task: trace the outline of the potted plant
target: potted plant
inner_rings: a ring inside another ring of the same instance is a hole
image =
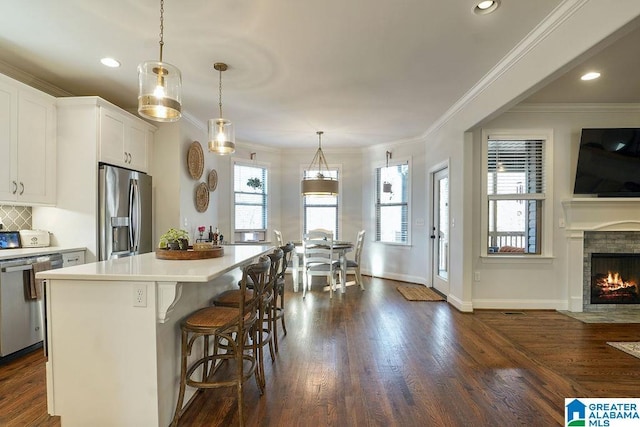
[[[180,249],[184,250],[188,249],[188,232],[184,230],[180,229],[171,228],[160,237],[159,248],[164,249],[174,249],[172,250]]]
[[[262,188],[262,183],[260,179],[256,177],[254,178],[249,178],[247,182],[247,186],[254,189],[254,190],[258,190]]]

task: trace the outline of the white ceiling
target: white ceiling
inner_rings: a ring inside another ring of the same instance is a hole
[[[358,147],[418,138],[563,0],[503,0],[500,9],[489,15],[474,15],[475,0],[326,0],[318,2],[275,0],[165,0],[164,41],[164,60],[177,66],[183,73],[183,110],[204,126],[207,119],[218,116],[218,72],[213,69],[213,62],[226,62],[230,69],[223,73],[223,115],[236,124],[236,140],[277,147],[312,147],[317,145],[316,130],[324,130],[323,147]],[[70,0],[41,0],[15,1],[1,0],[0,27],[0,70],[22,80],[32,75],[36,86],[44,81],[72,95],[98,95],[128,110],[135,111],[137,99],[137,64],[145,60],[158,60],[160,0],[118,0],[102,1]],[[596,97],[572,88],[573,98],[558,100],[575,83],[569,73],[529,100],[536,102],[596,102]],[[113,56],[123,63],[119,69],[109,69],[99,64],[100,57]],[[627,88],[618,94],[629,102],[637,102],[639,90],[636,78],[634,93]],[[637,71],[640,54],[623,64]],[[633,52],[640,46],[640,36],[635,34]],[[608,102],[619,102],[616,94]]]

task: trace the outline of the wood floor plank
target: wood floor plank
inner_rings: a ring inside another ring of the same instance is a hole
[[[300,293],[286,292],[287,337],[280,328],[279,353],[275,361],[265,359],[267,381],[265,394],[261,397],[253,380],[245,386],[245,421],[247,426],[425,426],[561,425],[564,421],[564,397],[640,397],[640,360],[607,345],[606,341],[635,341],[640,339],[640,324],[587,324],[554,311],[523,311],[521,315],[507,315],[497,310],[478,310],[472,314],[459,312],[444,302],[407,302],[396,289],[400,282],[364,277],[366,292],[350,286],[344,295],[337,291],[333,298],[315,286],[303,301]],[[60,418],[47,416],[44,377],[44,360],[40,351],[0,367],[0,426],[60,426]],[[197,397],[181,421],[180,426],[219,426],[238,425],[235,390],[208,390]]]

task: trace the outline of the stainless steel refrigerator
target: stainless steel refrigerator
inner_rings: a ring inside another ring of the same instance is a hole
[[[105,260],[150,252],[153,248],[152,235],[152,177],[144,173],[104,164],[99,164],[99,234],[98,238],[99,260]]]

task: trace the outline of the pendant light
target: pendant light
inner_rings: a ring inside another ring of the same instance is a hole
[[[329,169],[321,147],[321,137],[324,131],[318,131],[319,144],[318,148],[306,172],[301,183],[302,193],[304,195],[334,196],[338,194],[339,185],[338,180],[329,176]],[[315,177],[307,176],[307,172],[315,173]]]
[[[222,72],[228,69],[227,63],[215,63],[213,68],[219,72],[219,118],[215,119],[210,119],[208,122],[208,133],[209,143],[208,141],[209,151],[222,155],[227,155],[235,152],[235,137],[233,123],[228,120],[223,118],[222,111]]]
[[[383,193],[392,193],[392,184],[389,182],[385,180],[383,183]],[[386,165],[385,174],[388,173],[389,163],[389,159],[392,158],[392,154],[390,151],[386,151]]]
[[[159,61],[148,61],[141,63],[138,67],[139,92],[138,97],[138,112],[141,116],[151,120],[162,122],[175,122],[181,118],[181,90],[182,82],[180,69],[163,61],[164,0],[160,0],[160,22]]]

